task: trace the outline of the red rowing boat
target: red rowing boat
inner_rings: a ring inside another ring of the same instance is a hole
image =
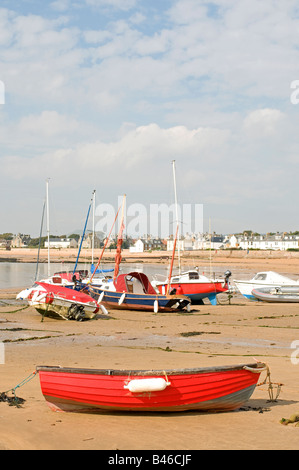
[[[262,363],[207,368],[167,370],[100,370],[45,366],[38,366],[36,370],[39,374],[42,393],[51,409],[55,411],[68,411],[93,412],[102,410],[111,411],[136,411],[169,412],[190,410],[209,411],[227,411],[239,408],[249,399],[254,390],[261,372],[266,370],[266,365]]]

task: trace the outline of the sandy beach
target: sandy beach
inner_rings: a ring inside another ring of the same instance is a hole
[[[18,290],[12,288],[0,291],[0,340],[5,344],[5,364],[0,364],[1,376],[0,393],[12,389],[33,372],[37,365],[55,365],[91,368],[145,369],[154,368],[164,369],[249,363],[256,359],[269,365],[272,383],[283,383],[277,402],[269,402],[268,386],[262,384],[256,388],[250,400],[239,410],[227,413],[207,413],[189,412],[165,414],[127,413],[100,413],[88,415],[81,413],[54,413],[47,405],[41,392],[38,376],[15,391],[25,401],[21,407],[10,406],[5,402],[0,402],[0,450],[16,450],[93,449],[114,451],[119,450],[195,450],[208,449],[291,450],[299,448],[299,428],[295,424],[281,425],[280,420],[299,412],[299,365],[290,359],[296,352],[291,346],[293,341],[299,340],[299,317],[298,304],[270,304],[248,301],[239,295],[234,296],[229,306],[226,294],[218,298],[222,304],[215,306],[208,304],[193,307],[190,313],[163,313],[110,310],[108,316],[99,316],[96,320],[81,322],[44,319],[31,307],[19,310],[27,304],[12,302]],[[229,267],[248,268],[254,272],[263,269],[299,276],[299,258],[296,253],[254,253],[232,252],[213,254],[213,262],[218,269]],[[36,251],[0,252],[1,260],[35,261]],[[190,261],[206,263],[207,253],[199,254]],[[154,258],[154,262],[169,262],[160,255],[160,259]],[[70,258],[71,252],[65,253],[55,255]],[[144,258],[153,259],[150,254]],[[129,258],[125,252],[122,257]]]

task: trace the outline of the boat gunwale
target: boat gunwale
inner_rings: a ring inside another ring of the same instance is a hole
[[[241,370],[246,370],[246,368],[257,369],[252,372],[261,373],[267,365],[261,362],[251,363],[235,365],[194,368],[174,369],[169,369],[137,370],[127,369],[123,370],[119,369],[93,369],[77,368],[57,366],[36,366],[36,371],[41,372],[68,373],[72,374],[93,375],[120,376],[150,376],[181,375],[191,375],[208,373],[227,372]]]

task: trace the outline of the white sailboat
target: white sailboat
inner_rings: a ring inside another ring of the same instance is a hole
[[[69,320],[73,319],[78,321],[95,318],[97,312],[101,309],[104,314],[108,314],[107,310],[96,301],[86,292],[76,291],[74,282],[65,279],[58,274],[51,276],[50,261],[50,251],[49,208],[49,180],[47,180],[46,185],[47,228],[48,248],[48,278],[44,280],[34,283],[32,287],[23,290],[15,297],[20,300],[27,300],[30,306],[33,306],[43,317],[48,316],[61,318]]]
[[[170,283],[170,287],[172,291],[186,296],[191,299],[191,302],[195,304],[202,303],[204,298],[208,298],[212,305],[217,305],[217,294],[228,291],[229,287],[229,278],[231,274],[230,271],[226,271],[223,279],[210,279],[203,275],[199,274],[198,268],[182,272],[181,271],[180,243],[179,242],[180,235],[178,232],[178,274],[171,277]],[[162,281],[153,281],[152,284],[158,289],[161,294],[165,294],[168,287],[168,280],[166,279]],[[176,185],[175,160],[172,161],[175,198],[177,225],[179,227],[178,212],[177,194]]]

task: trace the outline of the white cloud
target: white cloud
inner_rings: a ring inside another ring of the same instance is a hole
[[[79,122],[72,118],[68,116],[64,116],[60,115],[55,111],[44,111],[38,116],[34,115],[30,115],[25,117],[20,120],[19,127],[20,132],[25,134],[29,133],[32,136],[36,135],[42,138],[42,139],[59,135],[69,134],[77,132],[80,130],[80,126]]]
[[[136,5],[137,1],[138,0],[85,0],[86,4],[95,7],[111,7],[117,9],[124,10],[128,10],[132,8]]]
[[[208,98],[219,108],[228,103],[231,107],[237,104],[236,97],[287,97],[290,82],[297,77],[297,21],[291,14],[292,2],[288,2],[285,9],[281,7],[273,8],[271,0],[263,6],[258,3],[220,3],[218,15],[208,15],[208,7],[194,0],[186,0],[174,3],[169,12],[170,21],[155,31],[145,34],[138,26],[146,14],[137,12],[129,18],[111,20],[98,29],[80,28],[71,24],[71,18],[61,16],[53,20],[34,15],[23,15],[1,10],[0,21],[3,26],[0,30],[0,43],[11,45],[2,51],[4,78],[9,85],[10,93],[31,99],[33,103],[42,102],[44,109],[50,108],[49,104],[67,103],[71,100],[95,105],[97,110],[105,97],[113,104],[112,110],[131,103],[127,113],[136,112],[139,99],[137,91],[143,94],[143,99],[154,97],[162,101],[168,100],[168,106],[177,107],[182,100],[204,104]],[[92,4],[100,7],[106,5],[128,8],[137,7],[136,2],[111,2],[91,0]],[[132,16],[139,19],[133,25]]]
[[[198,199],[239,208],[241,213],[253,214],[250,205],[257,197],[267,199],[273,185],[277,185],[280,176],[281,194],[299,196],[287,179],[291,178],[298,163],[298,108],[290,103],[290,83],[299,78],[298,61],[298,14],[296,0],[241,1],[225,0],[205,3],[194,0],[182,0],[170,2],[148,2],[144,0],[86,0],[82,2],[48,2],[52,10],[48,18],[45,13],[37,15],[16,10],[0,9],[0,79],[5,83],[6,103],[1,110],[1,175],[19,183],[51,175],[61,187],[69,182],[87,186],[96,180],[109,192],[112,186],[123,187],[127,185],[137,198],[147,192],[162,198],[171,159],[178,160],[180,183],[188,186]],[[283,161],[288,161],[292,170],[288,174]],[[230,214],[230,220],[238,216]]]
[[[156,172],[156,167],[168,165],[171,160],[177,158],[189,161],[204,160],[208,157],[207,167],[218,161],[219,155],[229,140],[229,132],[217,129],[201,129],[189,130],[183,126],[165,129],[161,128],[155,124],[151,124],[133,129],[129,128],[118,141],[106,143],[99,141],[84,143],[47,152],[30,159],[30,167],[27,160],[21,157],[11,157],[19,167],[23,177],[34,178],[38,175],[50,171],[61,184],[65,184],[65,175],[58,170],[62,168],[68,168],[68,178],[72,181],[83,181],[87,182],[92,172],[106,172],[103,185],[113,177],[114,184],[126,174],[126,179],[129,185],[134,182],[136,173],[142,174],[145,165],[151,168],[152,177]],[[60,116],[53,112],[45,112],[40,117],[30,116],[20,122],[20,128],[23,133],[35,133],[42,137],[52,137],[61,134],[76,132],[79,124],[74,120],[70,121],[64,116]],[[19,176],[15,174],[15,166],[10,164],[10,156],[2,160],[2,172],[13,178]]]
[[[280,110],[266,108],[268,109],[260,109],[253,111],[245,118],[244,123],[245,130],[256,137],[261,136],[272,136],[277,132],[277,127],[281,125],[281,121],[283,120],[285,116]]]
[[[60,12],[67,11],[70,6],[70,1],[68,0],[59,0],[55,1],[54,0],[51,4],[50,2],[50,7],[54,10],[56,10]]]

